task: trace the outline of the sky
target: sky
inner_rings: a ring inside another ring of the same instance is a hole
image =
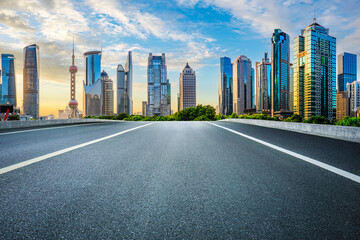
[[[127,51],[133,51],[134,76],[133,81],[133,113],[141,112],[141,102],[147,100],[147,59],[149,53],[158,54],[164,52],[166,56],[168,75],[172,89],[172,109],[176,112],[179,75],[187,62],[196,71],[197,83],[197,104],[217,106],[220,57],[227,56],[234,60],[237,56],[244,55],[251,59],[254,68],[257,61],[261,61],[265,52],[271,52],[271,37],[275,28],[280,28],[290,35],[292,52],[293,38],[301,33],[302,29],[312,23],[315,15],[318,23],[331,30],[329,34],[337,38],[337,54],[345,51],[360,55],[360,0],[176,0],[66,0],[0,0],[0,53],[10,53],[16,56],[16,81],[18,105],[22,105],[23,85],[22,77],[23,61],[23,47],[36,43],[40,49],[40,115],[57,114],[59,109],[65,109],[70,98],[70,75],[67,68],[71,65],[72,45],[73,36],[75,40],[75,63],[79,69],[76,79],[76,97],[82,110],[82,83],[84,79],[84,62],[83,53],[92,50],[103,50],[102,59],[102,67],[114,82],[114,93],[116,102],[116,68],[118,64],[125,65]],[[358,70],[360,62],[358,57]]]

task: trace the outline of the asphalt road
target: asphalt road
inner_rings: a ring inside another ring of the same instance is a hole
[[[86,124],[53,128],[0,130],[0,239],[360,239],[360,183],[260,143],[205,122],[124,122],[112,123]],[[280,130],[227,122],[213,122],[216,124],[310,158],[355,175],[360,176],[360,144],[356,143]],[[28,160],[35,160],[27,166]]]

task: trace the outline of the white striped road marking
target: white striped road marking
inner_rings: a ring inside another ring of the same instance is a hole
[[[0,136],[3,135],[15,134],[20,133],[36,131],[46,130],[53,129],[66,128],[70,127],[85,126],[94,125],[99,123],[93,123],[89,124],[83,123],[85,124],[81,123],[83,124],[78,124],[67,126],[50,127],[36,129],[24,130],[10,132],[0,133]]]
[[[351,173],[343,170],[324,163],[319,161],[291,151],[277,146],[273,144],[264,141],[250,136],[236,131],[229,128],[218,125],[213,123],[207,122],[208,123],[215,126],[226,130],[246,138],[259,143],[276,150],[292,156],[319,167],[351,180],[356,181],[354,182],[360,183],[360,176]]]
[[[74,150],[90,145],[96,143],[112,138],[131,131],[147,126],[152,124],[154,123],[150,123],[143,125],[133,128],[120,132],[104,137],[87,142],[74,146],[70,147],[41,156],[28,160],[19,163],[6,167],[0,169],[0,175],[9,172],[29,165],[35,163],[54,157]]]

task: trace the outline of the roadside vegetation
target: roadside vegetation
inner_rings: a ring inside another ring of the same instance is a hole
[[[294,113],[292,116],[282,120],[277,116],[271,117],[270,115],[262,114],[250,114],[238,115],[234,113],[228,116],[221,114],[215,114],[215,108],[209,105],[198,105],[198,106],[189,108],[167,116],[155,116],[147,117],[139,115],[132,115],[130,116],[124,113],[112,116],[100,116],[96,117],[92,116],[87,116],[84,118],[93,118],[114,120],[135,121],[208,121],[221,120],[231,118],[247,119],[270,120],[274,121],[295,122],[301,123],[322,124],[334,125],[349,126],[360,127],[360,117],[346,117],[341,120],[337,121],[336,120],[330,121],[324,117],[317,116],[313,116],[305,120],[301,118],[302,117]]]

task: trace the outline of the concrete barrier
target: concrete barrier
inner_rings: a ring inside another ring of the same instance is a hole
[[[260,126],[264,127],[281,129],[286,130],[315,135],[340,139],[356,142],[360,142],[360,128],[356,127],[352,127],[331,125],[314,124],[306,123],[285,122],[277,121],[264,120],[242,119],[225,119],[220,121],[236,122],[240,123]]]
[[[1,121],[0,124],[0,129],[15,128],[24,128],[28,127],[45,126],[59,125],[76,124],[87,123],[108,122],[117,122],[113,120],[97,119],[83,118],[85,119],[65,119],[45,120],[38,120],[18,121]]]

